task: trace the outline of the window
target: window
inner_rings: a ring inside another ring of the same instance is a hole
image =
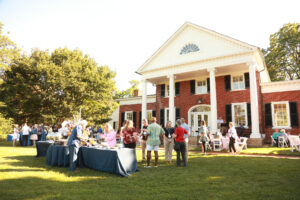
[[[192,52],[196,52],[200,50],[198,46],[194,44],[189,44],[185,45],[182,49],[181,48],[180,55],[185,54],[191,53]]]
[[[244,82],[244,76],[242,75],[238,76],[232,76],[232,90],[238,90],[245,89]]]
[[[170,122],[169,117],[169,108],[165,108],[165,122],[164,127],[165,125],[169,120]]]
[[[204,81],[197,81],[197,85],[196,88],[197,94],[202,94],[207,93],[207,91],[206,80],[202,80]]]
[[[133,112],[131,111],[127,112],[125,112],[125,120],[133,120]]]
[[[170,88],[169,85],[166,85],[165,97],[169,97],[170,92]]]
[[[288,102],[273,102],[272,105],[272,111],[273,123],[273,127],[281,127],[286,128],[290,126],[289,109]]]
[[[147,110],[147,119],[149,123],[152,117],[152,111],[151,110]]]
[[[244,127],[247,126],[247,107],[246,103],[236,103],[232,104],[233,121],[235,126],[237,127],[244,126]]]

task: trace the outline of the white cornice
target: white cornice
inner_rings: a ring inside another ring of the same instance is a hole
[[[271,93],[278,92],[291,91],[295,91],[299,90],[300,92],[300,80],[291,80],[289,81],[281,81],[265,83],[261,83],[262,94],[263,93]]]
[[[129,105],[138,104],[142,104],[142,97],[140,96],[138,96],[136,97],[125,98],[115,100],[118,101],[119,101],[119,105],[121,106],[122,105]],[[147,96],[147,103],[155,103],[156,101],[156,95],[151,95]]]

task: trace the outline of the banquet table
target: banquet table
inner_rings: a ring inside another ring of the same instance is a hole
[[[128,176],[138,170],[137,166],[136,151],[133,149],[124,148],[116,149],[106,149],[91,147],[80,147],[78,153],[77,166],[90,168],[96,170],[107,172],[115,174],[122,176]],[[68,146],[61,146],[52,144],[48,149],[46,159],[46,164],[53,166],[60,166],[69,167],[69,150]]]
[[[222,145],[222,149],[226,149],[225,150],[229,149],[229,138],[227,137],[222,137],[221,139]]]
[[[47,152],[48,149],[50,145],[54,143],[53,141],[39,141],[36,143],[36,147],[37,153],[36,157],[42,156],[46,156]]]

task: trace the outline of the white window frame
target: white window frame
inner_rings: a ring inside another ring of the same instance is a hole
[[[130,113],[132,114],[132,118],[133,118],[133,111],[126,111],[125,114],[124,120],[129,120],[127,118],[127,114],[131,114]],[[130,120],[134,120],[132,119],[130,119]]]
[[[169,120],[170,122],[170,119],[168,119],[169,117],[168,113],[169,109],[170,108],[165,108],[164,113],[165,124],[163,125],[164,127]]]
[[[232,121],[234,122],[234,126],[239,127],[241,126],[237,126],[235,123],[235,117],[234,106],[237,105],[241,105],[245,106],[245,124],[244,128],[248,128],[248,118],[247,113],[248,115],[247,107],[247,103],[245,102],[241,102],[243,103],[232,103],[231,107],[232,113]]]
[[[234,91],[245,90],[246,89],[245,86],[245,79],[244,74],[234,74],[232,75],[231,76],[231,90]],[[233,78],[235,77],[239,77],[242,76],[243,78],[243,87],[244,88],[234,89],[233,84]]]
[[[152,117],[153,117],[152,114],[152,110],[147,110],[147,115],[146,113],[147,120],[149,123]],[[151,113],[151,118],[149,120],[148,117],[148,113]]]
[[[272,128],[275,129],[280,129],[284,128],[287,129],[291,129],[290,117],[289,102],[287,101],[281,101],[277,102],[271,102],[272,120]],[[276,104],[286,104],[287,118],[288,125],[286,126],[275,126],[275,120],[274,105]]]
[[[163,97],[169,97],[169,92],[170,94],[169,89],[169,84],[165,84],[165,96]]]
[[[201,79],[195,80],[195,94],[208,94],[207,87],[207,78],[205,79]],[[206,90],[205,88],[206,91],[202,93],[198,93],[198,82],[205,82],[205,84],[206,88],[205,86]]]

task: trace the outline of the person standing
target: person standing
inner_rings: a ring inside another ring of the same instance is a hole
[[[124,141],[125,148],[129,148],[134,149],[136,148],[137,134],[138,134],[136,130],[133,126],[133,121],[131,120],[127,120],[125,127],[122,130],[122,134],[124,138],[124,139],[123,143]]]
[[[172,126],[171,127],[172,123],[170,120],[168,123],[167,121],[166,127],[164,129],[165,133],[164,138],[165,156],[165,161],[170,164],[171,164],[172,160],[172,153],[174,145],[174,141],[173,137],[172,137],[175,131],[173,127]]]
[[[114,130],[110,124],[108,123],[107,122],[104,126],[105,134],[101,135],[101,138],[105,139],[106,142],[108,146],[109,147],[111,148],[116,146],[116,134]]]
[[[205,156],[206,154],[206,142],[210,141],[209,140],[207,134],[207,128],[204,120],[203,119],[200,123],[199,133],[200,135],[200,141],[202,144],[202,154],[203,152]]]
[[[87,121],[85,120],[81,120],[79,124],[75,126],[68,140],[67,144],[69,148],[69,167],[70,171],[74,171],[76,170],[77,156],[80,146],[80,141],[85,141],[83,137],[83,130],[85,130],[87,123]]]
[[[37,130],[38,141],[41,141],[43,132],[43,126],[42,128],[43,124],[39,124],[41,125],[38,125]]]
[[[144,166],[149,168],[150,167],[150,163],[151,151],[154,151],[155,157],[155,167],[157,167],[158,161],[158,149],[160,144],[161,144],[160,140],[160,136],[165,133],[161,126],[156,123],[156,118],[154,117],[151,118],[151,123],[148,127],[147,129],[147,133],[146,137],[148,137],[147,142],[147,148],[146,146],[147,152],[147,166]]]
[[[23,146],[27,146],[29,145],[28,142],[29,137],[29,133],[31,130],[29,126],[28,127],[26,122],[22,128],[22,144]]]
[[[186,163],[188,160],[188,148],[189,138],[189,134],[190,130],[187,124],[186,123],[184,118],[181,118],[181,127],[185,129],[187,132],[188,133],[184,134],[185,141],[186,145],[185,149],[186,151]]]
[[[34,147],[36,144],[37,139],[38,141],[38,134],[37,136],[38,132],[38,126],[36,123],[33,127],[32,132],[30,136],[30,140],[32,141]]]
[[[177,127],[173,136],[175,139],[175,147],[174,147],[176,151],[177,155],[177,167],[180,167],[181,165],[180,154],[181,154],[183,162],[184,162],[184,166],[187,166],[186,145],[185,139],[184,136],[186,134],[188,134],[187,130],[184,129],[181,125],[181,120],[178,119],[176,122]]]
[[[229,128],[228,132],[229,140],[229,151],[232,152],[233,156],[236,152],[235,145],[235,143],[237,139],[237,133],[235,128],[233,124],[233,122],[229,122]]]
[[[146,144],[147,140],[146,136],[147,132],[148,123],[147,119],[143,119],[142,124],[143,124],[142,127],[141,133],[140,135],[141,139],[142,155],[142,161],[143,163],[146,162],[146,153],[145,155],[146,148]]]
[[[13,147],[17,146],[16,145],[16,142],[19,138],[19,126],[16,124],[13,131],[13,135],[12,139],[13,141]]]

